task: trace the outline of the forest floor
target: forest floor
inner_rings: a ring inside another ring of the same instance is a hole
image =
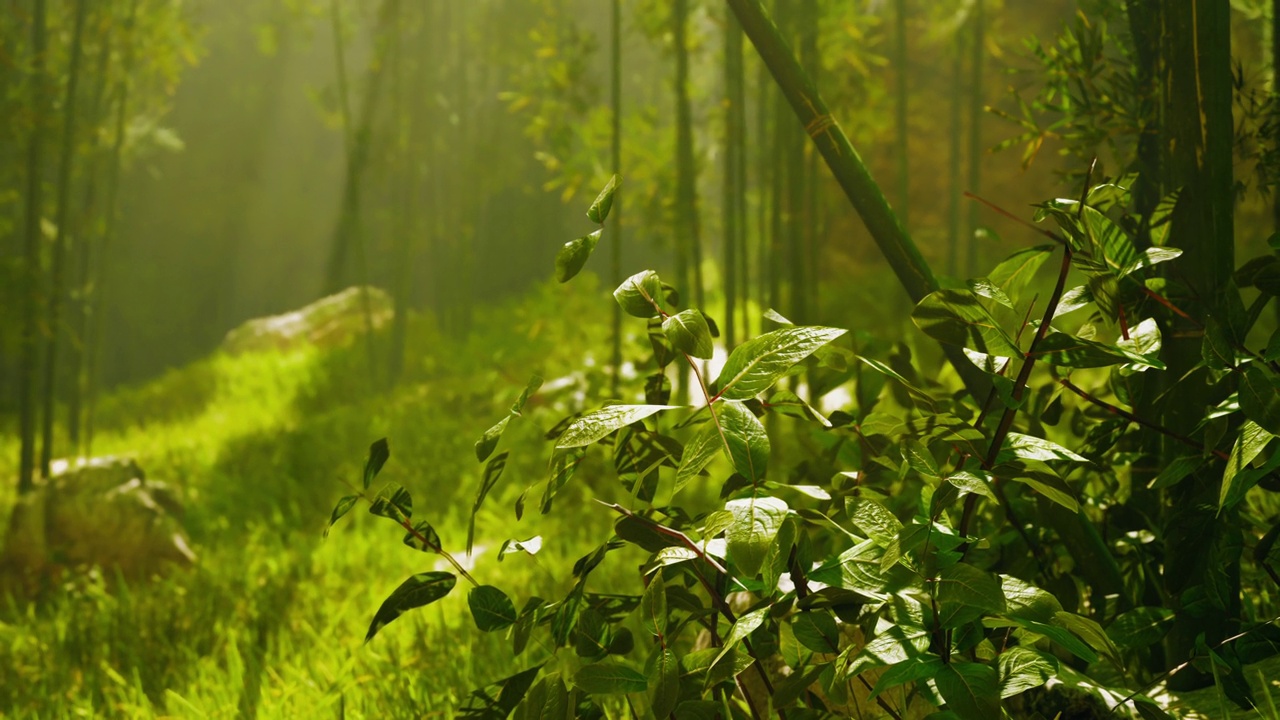
[[[363,645],[372,614],[390,591],[411,574],[432,570],[440,558],[405,547],[396,528],[358,507],[322,540],[331,507],[357,483],[369,443],[387,436],[393,455],[376,482],[397,481],[415,495],[414,518],[429,520],[453,552],[462,555],[468,519],[481,471],[472,446],[482,432],[504,415],[532,373],[568,379],[538,399],[570,408],[595,395],[607,361],[609,307],[600,286],[582,281],[566,286],[543,286],[515,304],[478,310],[467,341],[444,338],[425,317],[411,323],[406,378],[392,391],[372,391],[364,344],[324,351],[313,348],[231,355],[219,352],[140,387],[118,390],[102,401],[94,453],[133,455],[149,477],[177,485],[185,494],[186,522],[198,560],[196,567],[127,586],[85,577],[40,604],[0,600],[0,716],[17,718],[98,717],[450,717],[469,691],[536,663],[548,653],[536,643],[515,659],[504,633],[483,634],[472,624],[462,592],[406,616]],[[517,608],[532,594],[556,598],[572,586],[572,561],[609,536],[612,519],[605,508],[585,500],[597,492],[582,475],[560,495],[554,515],[543,517],[534,508],[517,524],[511,506],[520,492],[545,476],[550,449],[540,417],[512,423],[501,443],[513,452],[505,475],[477,519],[475,578],[518,590]],[[546,523],[556,523],[553,537],[536,557],[520,554],[496,561],[503,540],[541,535]],[[637,561],[615,553],[592,582],[638,581]],[[8,518],[14,489],[0,489],[0,518]],[[5,464],[18,454],[12,437],[0,441]],[[0,463],[0,477],[14,477],[14,468]]]

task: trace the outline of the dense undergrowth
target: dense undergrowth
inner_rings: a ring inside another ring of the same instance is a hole
[[[367,647],[360,644],[370,613],[398,575],[425,570],[423,555],[389,545],[367,515],[320,542],[323,519],[334,495],[359,476],[357,461],[372,437],[392,436],[398,457],[385,474],[415,491],[441,533],[461,543],[478,468],[470,460],[473,438],[505,403],[514,378],[543,367],[550,378],[590,357],[607,358],[607,317],[578,310],[599,303],[599,286],[543,287],[514,305],[480,310],[466,342],[443,337],[426,317],[412,323],[406,378],[392,393],[372,390],[363,345],[326,351],[313,348],[232,356],[220,353],[137,388],[120,390],[103,401],[94,453],[133,455],[152,478],[169,481],[184,490],[193,547],[201,558],[194,569],[126,587],[110,578],[82,578],[37,606],[10,600],[0,605],[0,709],[7,718],[138,716],[229,717],[446,717],[470,688],[493,681],[512,658],[501,639],[481,634],[473,627],[461,597],[406,620]],[[568,565],[611,520],[586,502],[569,501],[556,521],[560,525],[539,556],[494,560],[501,537],[477,536],[476,573],[548,595],[563,590]],[[540,515],[513,527],[507,513],[519,482],[494,491],[492,525],[526,536],[540,534]],[[558,391],[567,403],[595,393],[604,375],[569,374]],[[511,477],[532,477],[544,471],[532,450],[510,464]],[[506,438],[514,446],[541,444],[541,429],[526,423]],[[0,489],[0,513],[7,521],[13,489]],[[17,455],[8,437],[2,444],[5,463]],[[588,487],[566,492],[586,498]]]

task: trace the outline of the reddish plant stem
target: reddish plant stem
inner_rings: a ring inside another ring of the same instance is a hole
[[[1186,436],[1145,419],[1119,407],[1106,402],[1093,396],[1073,383],[1067,378],[1062,378],[1057,381],[1064,387],[1090,403],[1111,413],[1199,450],[1204,451],[1203,445]],[[1229,454],[1220,450],[1214,449],[1210,451],[1221,460],[1229,460]]]

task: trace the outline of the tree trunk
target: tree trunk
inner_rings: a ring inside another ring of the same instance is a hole
[[[46,336],[42,388],[40,468],[44,477],[49,477],[54,443],[55,398],[57,387],[57,363],[61,335],[61,307],[65,290],[65,274],[68,214],[70,198],[72,163],[75,153],[76,101],[82,49],[83,29],[87,8],[87,0],[76,0],[74,25],[68,74],[63,106],[63,127],[56,187],[55,224],[55,236],[52,252],[50,285],[47,298]]]
[[[688,89],[688,45],[686,36],[688,21],[688,0],[675,0],[672,18],[676,63],[676,160],[677,244],[687,244],[686,286],[680,288],[680,293],[687,293],[692,300],[692,306],[700,308],[704,306],[702,274],[702,255],[696,184],[696,174],[692,129],[692,112]]]
[[[621,0],[613,0],[611,4],[611,72],[610,76],[611,98],[611,163],[615,174],[622,175],[621,151],[622,147],[622,102],[621,83],[622,71],[621,38]],[[621,202],[623,193],[615,193],[610,215],[612,227],[610,266],[612,287],[618,286],[623,281],[621,253],[622,245]],[[622,310],[619,304],[613,302],[612,329],[611,395],[618,398],[622,358]]]
[[[908,70],[907,19],[907,0],[895,0],[895,32],[894,65],[896,85],[895,92],[895,110],[897,173],[899,205],[896,212],[904,228],[909,228],[909,148],[908,125]]]
[[[732,349],[736,344],[738,277],[738,258],[741,230],[739,223],[743,189],[738,186],[741,144],[741,132],[740,119],[743,113],[742,76],[743,41],[741,28],[730,11],[726,10],[724,30],[725,110],[724,170],[722,207],[723,231],[725,312],[724,331],[727,346]]]
[[[983,120],[985,116],[985,108],[983,86],[983,69],[985,49],[985,19],[984,0],[976,0],[971,21],[972,31],[969,122],[970,126],[968,192],[978,193],[980,189],[981,169],[984,154],[983,143]],[[976,203],[971,203],[969,208],[966,274],[971,277],[978,275],[978,235],[980,206]]]
[[[22,495],[34,488],[36,410],[34,394],[38,348],[38,331],[36,317],[42,292],[40,243],[42,210],[42,157],[45,114],[47,108],[45,67],[46,63],[46,21],[44,0],[34,0],[32,23],[32,61],[31,80],[33,127],[28,145],[24,245],[25,283],[22,340],[22,354],[19,375],[20,452],[18,491]]]
[[[1230,48],[1230,9],[1226,2],[1187,3],[1183,0],[1163,0],[1162,69],[1163,163],[1166,186],[1183,188],[1171,219],[1169,244],[1185,251],[1172,272],[1188,287],[1189,297],[1182,299],[1198,318],[1225,317],[1216,312],[1233,272],[1232,87]],[[1164,585],[1177,614],[1165,644],[1169,664],[1178,665],[1194,655],[1197,635],[1211,646],[1227,637],[1239,615],[1239,567],[1240,535],[1230,518],[1215,518],[1220,472],[1202,470],[1169,489],[1164,506]],[[1162,424],[1176,432],[1191,435],[1215,398],[1203,372],[1195,370],[1201,362],[1202,326],[1174,317],[1172,331],[1165,334],[1166,382],[1178,384],[1175,392],[1169,392]],[[1190,668],[1171,677],[1170,687],[1181,690],[1213,681]],[[1163,457],[1166,462],[1183,453],[1166,441]]]

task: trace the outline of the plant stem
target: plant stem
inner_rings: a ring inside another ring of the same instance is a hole
[[[1095,397],[1071,382],[1069,378],[1062,378],[1057,381],[1064,387],[1090,403],[1111,413],[1168,437],[1198,450],[1204,451],[1203,445],[1186,436],[1169,429]],[[1220,450],[1214,449],[1210,451],[1217,457],[1225,461],[1229,459],[1229,454]]]
[[[455,558],[441,547],[431,542],[422,534],[406,519],[400,521],[400,524],[420,542],[430,550],[444,557],[458,572],[463,577],[477,587],[480,585]]]

